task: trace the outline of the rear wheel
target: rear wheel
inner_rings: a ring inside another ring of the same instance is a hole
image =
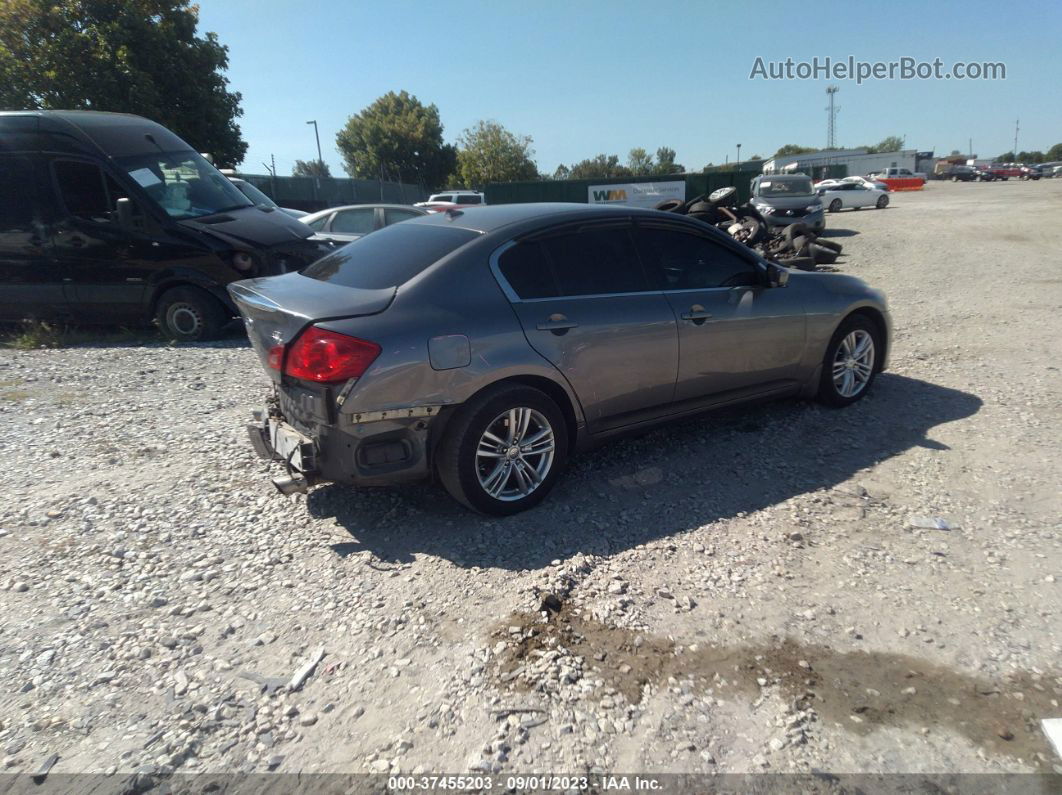
[[[218,300],[199,288],[189,286],[170,289],[158,301],[156,313],[156,321],[162,333],[169,338],[178,341],[195,341],[216,338],[228,319],[224,308]]]
[[[832,337],[824,357],[818,395],[819,400],[832,406],[846,406],[862,398],[869,389],[877,373],[879,352],[881,348],[878,329],[867,317],[856,315],[845,320]]]
[[[884,195],[879,197],[876,203],[876,207],[879,209],[884,209],[888,205],[889,201],[889,197]]]
[[[517,384],[504,384],[486,391],[468,403],[452,421],[441,444],[437,461],[440,480],[452,497],[473,510],[492,515],[511,515],[535,506],[547,496],[567,461],[568,440],[566,423],[558,406],[546,395],[537,389]]]
[[[828,208],[829,212],[838,212],[842,207],[842,203],[840,199],[835,199],[830,202]]]

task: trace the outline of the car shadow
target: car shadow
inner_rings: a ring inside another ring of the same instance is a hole
[[[827,228],[820,233],[820,236],[827,237],[850,237],[860,234],[858,231],[838,228]]]
[[[607,555],[720,520],[772,506],[798,495],[837,486],[866,469],[917,446],[945,452],[950,448],[930,438],[933,427],[975,415],[983,402],[975,395],[885,372],[865,399],[841,411],[802,401],[786,401],[709,415],[615,442],[576,457],[552,494],[538,508],[504,519],[485,517],[466,511],[435,485],[425,484],[368,491],[332,484],[313,490],[307,497],[307,510],[316,518],[334,518],[352,537],[331,547],[341,557],[368,551],[380,563],[407,563],[420,553],[442,557],[458,565],[527,570],[579,553]]]

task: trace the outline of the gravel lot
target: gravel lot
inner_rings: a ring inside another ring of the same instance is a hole
[[[30,774],[56,753],[54,772],[113,771],[609,771],[1062,772],[1039,729],[1039,719],[1062,716],[1062,584],[1059,333],[1062,179],[1032,183],[933,183],[922,193],[895,194],[890,209],[832,214],[827,223],[846,251],[837,267],[887,290],[897,330],[891,366],[865,401],[842,411],[791,401],[682,423],[581,456],[544,507],[508,520],[490,520],[463,511],[436,486],[361,492],[330,485],[291,499],[276,495],[242,430],[265,391],[266,378],[239,333],[216,345],[92,347],[0,353],[0,448],[7,463],[0,513],[0,748],[6,769]],[[300,688],[289,680],[324,653]],[[940,517],[950,530],[923,526]]]

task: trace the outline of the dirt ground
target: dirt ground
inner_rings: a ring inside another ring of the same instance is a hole
[[[361,492],[330,485],[290,499],[275,494],[242,429],[267,385],[254,355],[237,334],[217,344],[175,347],[159,344],[0,352],[0,449],[7,464],[0,508],[0,744],[7,771],[31,774],[56,753],[54,772],[552,772],[1062,772],[1038,721],[1062,715],[1061,431],[1062,179],[1030,183],[931,183],[923,192],[894,194],[890,208],[829,215],[829,234],[845,247],[837,267],[887,291],[896,327],[891,366],[864,401],[841,411],[792,400],[684,422],[582,455],[543,507],[503,521],[469,514],[433,485]],[[303,684],[291,684],[296,671],[322,654]]]

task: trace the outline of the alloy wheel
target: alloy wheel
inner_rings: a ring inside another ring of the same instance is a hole
[[[546,417],[539,411],[526,407],[514,407],[498,415],[486,428],[482,434],[476,448],[476,470],[480,485],[489,496],[500,501],[509,502],[523,499],[539,488],[548,475],[553,464],[556,445],[554,431]]]
[[[838,394],[845,398],[852,398],[864,390],[872,377],[875,361],[875,351],[873,337],[867,330],[855,329],[843,338],[838,347],[833,360],[832,375],[834,386]]]

